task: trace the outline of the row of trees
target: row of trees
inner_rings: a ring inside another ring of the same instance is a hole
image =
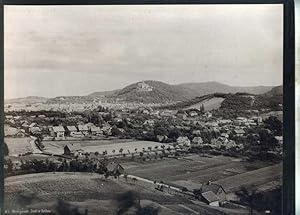
[[[18,170],[14,170],[12,161],[9,159],[5,159],[5,163],[7,166],[5,173],[6,176],[8,176],[20,174],[37,173],[48,172],[92,172],[101,174],[105,174],[107,171],[106,167],[107,163],[108,162],[104,161],[92,162],[91,160],[85,159],[82,160],[74,159],[68,162],[67,160],[63,160],[59,162],[55,162],[51,160],[45,159],[47,160],[39,160],[37,159],[22,161]]]

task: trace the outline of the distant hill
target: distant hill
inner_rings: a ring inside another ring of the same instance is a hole
[[[44,97],[29,96],[28,97],[20,98],[10,99],[4,100],[5,104],[26,104],[43,103],[45,102],[49,99]]]
[[[94,98],[87,96],[62,96],[53,98],[47,100],[46,103],[51,104],[64,104],[69,103],[67,104],[78,103],[92,103],[94,100]]]
[[[176,110],[183,109],[183,110],[190,109],[199,109],[203,105],[206,110],[218,109],[239,110],[256,110],[263,109],[278,110],[282,110],[283,97],[280,94],[280,90],[276,89],[272,90],[266,93],[255,95],[257,94],[241,93],[218,93],[210,94],[203,96],[197,97],[184,101],[178,102],[174,104],[161,106],[158,108],[165,109],[165,108],[172,109],[178,109]],[[276,92],[273,94],[269,92]]]
[[[263,86],[247,87],[243,87],[231,86],[217,82],[204,82],[202,83],[185,83],[177,85],[185,88],[190,90],[196,94],[196,96],[201,96],[216,93],[233,93],[242,92],[254,94],[260,94],[265,93],[272,89],[272,86]]]
[[[111,95],[107,96],[107,98],[126,102],[131,102],[154,103],[158,103],[173,102],[185,100],[185,99],[194,97],[194,93],[188,89],[180,86],[172,85],[167,84],[159,81],[153,81],[144,81],[135,83],[128,86],[116,92]]]
[[[269,91],[264,94],[267,96],[282,96],[283,94],[283,87],[281,84],[280,86],[274,87]]]
[[[131,84],[121,89],[111,91],[95,92],[85,96],[61,96],[53,98],[35,97],[29,97],[16,99],[6,100],[5,103],[20,103],[31,104],[40,102],[55,103],[88,103],[96,101],[117,102],[144,103],[144,104],[155,103],[155,104],[172,103],[187,101],[200,97],[217,93],[238,93],[262,94],[266,94],[265,96],[276,94],[280,93],[280,86],[276,88],[267,86],[247,87],[239,87],[231,86],[215,82],[191,83],[187,83],[172,85],[158,81],[148,80]],[[210,100],[208,104],[213,103]]]
[[[95,92],[88,95],[88,97],[98,98],[102,98],[108,96],[110,96],[118,92],[119,91],[121,90],[114,90],[112,91],[105,91]]]
[[[235,93],[240,92],[244,93],[257,94],[265,93],[271,90],[273,88],[269,86],[247,87],[236,87],[223,84],[216,82],[190,83],[185,83],[176,85],[172,85],[157,81],[147,80],[149,81],[144,81],[135,83],[115,92],[110,92],[111,94],[105,97],[115,100],[127,102],[159,103],[186,101],[194,98],[212,94],[217,93]]]

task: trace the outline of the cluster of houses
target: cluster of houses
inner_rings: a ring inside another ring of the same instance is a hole
[[[14,116],[6,115],[6,121],[4,125],[5,131],[5,136],[10,137],[23,137],[33,135],[42,135],[46,139],[53,139],[59,140],[67,138],[65,137],[70,137],[79,138],[87,136],[98,136],[111,135],[112,128],[108,123],[104,123],[102,127],[97,126],[92,123],[87,123],[85,124],[80,122],[76,125],[58,126],[49,126],[40,124],[38,120],[35,123],[33,118],[30,123],[28,120],[24,119],[20,116]],[[44,115],[40,115],[36,118],[42,119],[47,117]]]
[[[108,124],[107,124],[100,128],[101,127],[96,126],[92,123],[88,123],[86,124],[82,124],[75,126],[49,126],[48,128],[50,132],[50,137],[53,137],[58,140],[61,139],[65,139],[66,136],[71,137],[77,138],[81,138],[87,136],[97,136],[110,135],[112,127]]]

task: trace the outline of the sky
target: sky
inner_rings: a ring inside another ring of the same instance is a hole
[[[154,5],[108,6],[4,6],[4,55],[5,99],[29,96],[41,96],[48,97],[78,95],[85,95],[93,92],[119,89],[129,84],[143,80],[157,80],[172,84],[191,82],[197,82],[216,81],[235,86],[252,86],[263,85],[274,86],[282,84],[283,44],[283,5]]]

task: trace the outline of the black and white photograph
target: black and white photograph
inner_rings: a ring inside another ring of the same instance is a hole
[[[4,7],[4,195],[5,214],[111,215],[282,215],[283,109],[283,98],[284,12],[282,4],[214,4],[153,5],[101,5],[27,6],[9,5]]]

